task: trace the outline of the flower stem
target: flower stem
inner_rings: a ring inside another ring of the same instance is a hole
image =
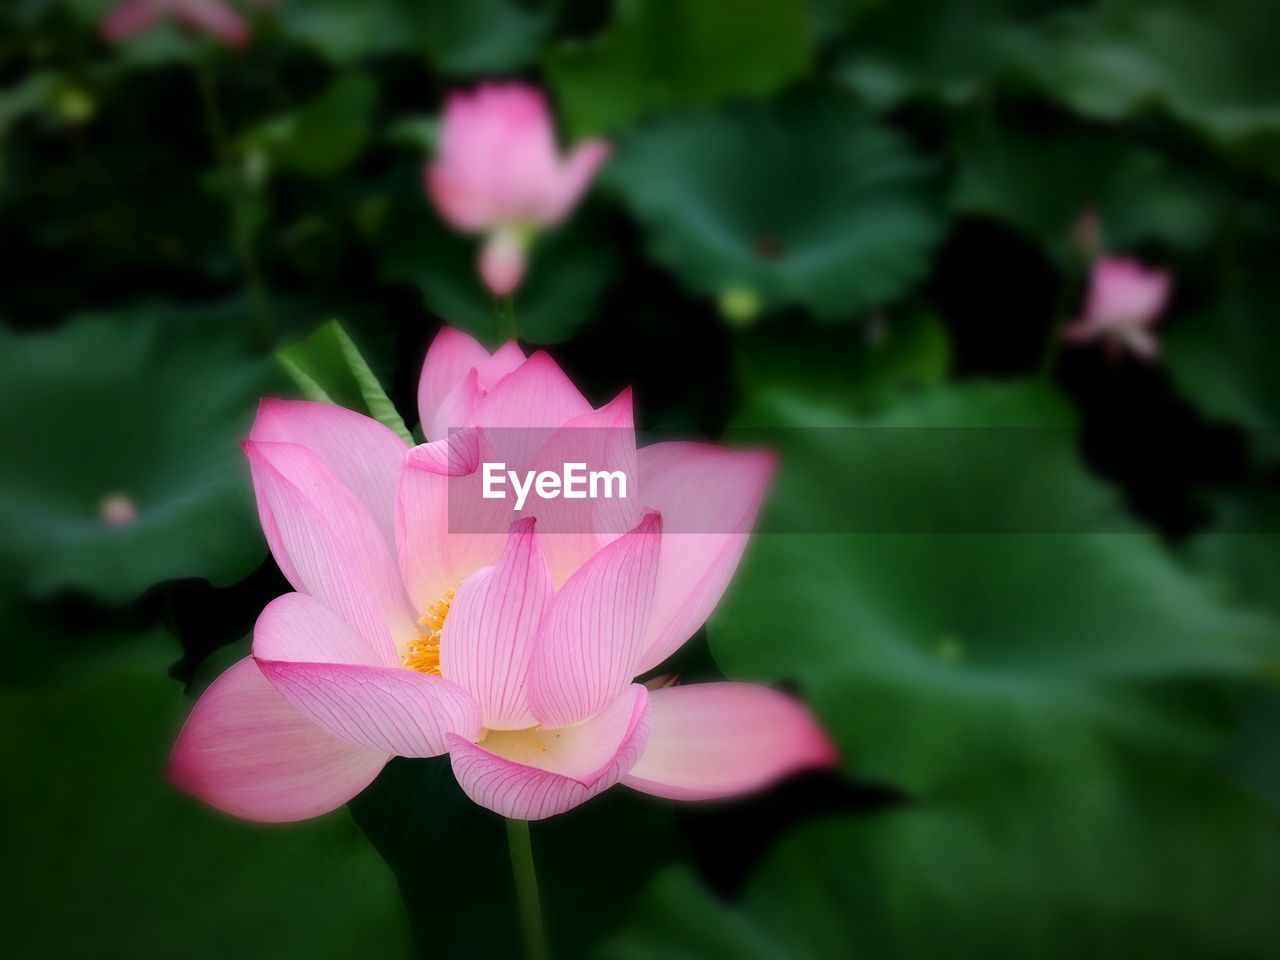
[[[495,313],[497,340],[499,345],[508,340],[514,341],[518,339],[518,331],[514,299],[513,295],[507,294],[495,298]]]
[[[1062,281],[1053,311],[1048,337],[1041,355],[1039,370],[1040,377],[1048,383],[1053,382],[1062,343],[1062,336],[1073,297],[1079,284],[1078,267],[1074,257],[1069,254],[1066,268],[1063,273]]]
[[[506,819],[506,826],[509,851],[516,888],[519,912],[527,956],[528,960],[549,960],[549,952],[543,924],[537,880],[527,820]]]
[[[274,328],[270,304],[254,244],[252,199],[236,168],[225,121],[218,98],[212,67],[206,51],[201,49],[193,61],[205,122],[218,164],[222,167],[231,221],[231,243],[245,280],[249,302],[263,347],[273,346]]]

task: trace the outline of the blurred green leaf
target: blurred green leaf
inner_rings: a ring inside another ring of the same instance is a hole
[[[987,120],[967,124],[957,136],[954,147],[959,167],[950,202],[957,213],[992,217],[1030,235],[1060,262],[1068,256],[1073,227],[1085,210],[1097,213],[1107,247],[1120,251],[1151,243],[1188,255],[1205,249],[1218,228],[1226,192],[1212,181],[1178,165],[1161,154],[1111,133],[1058,124],[1046,129],[1029,129],[1026,124],[996,123]]]
[[[545,67],[572,131],[579,135],[615,131],[659,110],[682,105],[710,105],[738,95],[769,95],[808,71],[811,57],[809,15],[802,0],[702,0],[693,4],[676,0],[618,0],[609,30],[589,42],[562,45],[546,56]]]
[[[944,326],[933,314],[917,312],[890,320],[880,317],[860,329],[838,328],[807,329],[795,323],[760,326],[735,339],[735,365],[737,380],[744,391],[757,398],[779,391],[810,391],[824,396],[843,409],[871,413],[908,391],[936,386],[944,380],[950,367],[950,346]]]
[[[931,164],[914,154],[900,135],[877,123],[846,98],[835,95],[671,117],[627,138],[605,174],[643,225],[649,255],[673,271],[692,290],[714,298],[731,289],[753,293],[766,310],[802,305],[824,321],[849,320],[902,296],[928,272],[931,253],[944,228]]]
[[[50,71],[38,71],[28,74],[22,81],[7,86],[0,91],[0,142],[4,138],[15,123],[49,105],[53,97],[58,81],[57,75]]]
[[[1172,755],[1204,749],[1204,739],[1193,723],[1163,708],[1162,697],[1186,678],[1246,675],[1280,659],[1280,632],[1272,621],[1226,607],[1166,554],[1156,539],[1125,518],[1116,497],[1080,470],[1069,416],[1061,400],[1041,386],[971,384],[923,393],[875,417],[854,419],[825,404],[774,393],[752,405],[756,419],[781,427],[782,462],[761,527],[782,532],[758,538],[708,630],[715,659],[730,677],[770,681],[796,679],[843,749],[849,773],[896,784],[936,799],[1000,793],[1014,777],[1067,782],[1093,774],[1116,742],[1159,742]]]
[[[364,0],[356,5],[343,0],[310,0],[289,10],[281,23],[290,36],[339,64],[365,58],[398,54],[419,55],[445,73],[468,75],[513,70],[530,63],[537,56],[538,46],[551,24],[547,4],[520,3],[515,0],[469,0],[465,3],[423,3],[418,0]]]
[[[247,151],[263,150],[274,164],[288,171],[313,179],[327,179],[337,175],[352,165],[361,155],[369,141],[378,92],[376,83],[367,74],[351,72],[336,76],[318,95],[294,112],[271,121],[251,131],[242,139],[241,146]]]
[[[330,320],[305,339],[276,351],[278,360],[308,400],[335,404],[367,414],[391,429],[411,445],[414,440],[394,406],[356,345],[337,320]]]
[[[1178,316],[1163,339],[1165,361],[1178,388],[1209,418],[1241,427],[1257,457],[1268,464],[1280,461],[1280,382],[1277,378],[1275,360],[1280,353],[1280,326],[1274,310],[1280,303],[1280,285],[1270,276],[1253,274],[1246,280],[1231,281],[1218,300],[1198,313]]]
[[[446,757],[423,760],[394,759],[374,784],[350,804],[355,818],[395,871],[423,955],[444,957],[517,957],[523,954],[503,818],[470,802],[455,782]],[[582,957],[585,948],[621,922],[634,895],[657,869],[671,857],[676,842],[671,808],[618,786],[571,812],[530,825],[542,903],[554,957]]]
[[[84,622],[83,618],[32,604],[6,592],[0,592],[0,621],[6,625],[0,635],[0,687],[63,684],[77,684],[122,673],[164,676],[181,655],[180,646],[173,637],[160,627],[142,631],[129,621]]]
[[[797,955],[773,940],[743,911],[723,902],[709,891],[688,867],[679,866],[666,869],[657,875],[638,899],[630,921],[619,934],[609,940],[593,956],[601,960],[646,960],[659,957],[669,960],[785,960]]]
[[[14,956],[75,957],[109,955],[139,958],[239,956],[243,958],[401,956],[406,954],[404,914],[392,876],[343,811],[310,823],[265,827],[234,822],[205,810],[163,781],[165,758],[186,704],[173,680],[135,675],[103,680],[83,688],[48,692],[0,694],[0,726],[5,767],[23,790],[3,792],[0,820],[7,867],[23,882],[11,885],[0,906],[8,949]]]
[[[1280,820],[1250,796],[1207,773],[1145,762],[1111,782],[1086,782],[1050,792],[1009,783],[1007,797],[979,815],[944,807],[905,809],[867,816],[834,818],[800,828],[781,842],[750,879],[738,905],[719,904],[684,871],[667,871],[650,886],[629,926],[599,956],[612,960],[733,955],[713,952],[709,945],[738,944],[739,956],[795,960],[853,957],[1017,956],[1051,958],[1265,956],[1274,938],[1272,892],[1280,878]]]
[[[248,323],[239,304],[197,310],[152,304],[78,318],[52,333],[22,335],[0,330],[0,418],[13,454],[0,461],[0,560],[23,589],[44,595],[60,588],[78,588],[110,603],[125,603],[162,580],[201,576],[220,586],[241,579],[266,556],[238,443],[247,433],[258,398],[279,382],[268,363],[250,355],[245,345]],[[124,497],[137,512],[133,521],[111,526],[101,516],[108,497]]]
[[[1073,18],[1064,25],[1058,55],[1040,61],[1044,91],[1086,114],[1111,120],[1130,117],[1154,105],[1242,156],[1256,158],[1271,175],[1280,175],[1280,64],[1274,54],[1274,38],[1280,29],[1280,8],[1270,0],[1224,0],[1209,6],[1194,0],[1112,0]]]
[[[955,104],[971,101],[998,82],[1022,87],[1027,66],[1045,54],[1047,40],[1041,27],[1045,13],[1063,5],[1059,0],[955,0],[942,4],[921,0],[897,0],[877,3],[853,25],[835,73],[838,79],[878,109],[892,109],[911,99],[930,99]]]
[[[419,292],[425,309],[486,342],[494,341],[496,326],[494,298],[478,275],[479,238],[460,235],[448,229],[422,199],[403,203],[394,214],[395,223],[386,230],[379,268],[383,279],[411,283]],[[619,262],[611,246],[587,218],[580,217],[539,237],[533,247],[525,279],[514,295],[520,339],[534,344],[553,344],[568,340],[594,319],[601,299],[618,276]]]
[[[1212,500],[1214,525],[1197,536],[1187,545],[1186,554],[1191,564],[1219,584],[1223,593],[1234,601],[1255,605],[1280,616],[1280,593],[1275,588],[1275,571],[1280,568],[1280,488],[1255,485],[1216,495]]]

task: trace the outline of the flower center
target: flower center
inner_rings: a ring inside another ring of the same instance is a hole
[[[430,675],[440,676],[440,641],[442,629],[455,593],[455,589],[447,589],[441,599],[432,603],[418,620],[420,629],[416,638],[408,643],[402,659],[403,666]]]

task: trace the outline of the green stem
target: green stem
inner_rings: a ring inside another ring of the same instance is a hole
[[[495,310],[496,332],[497,341],[499,345],[508,340],[514,341],[518,339],[518,328],[513,294],[495,297]]]
[[[1068,263],[1063,275],[1062,283],[1052,316],[1048,337],[1041,357],[1040,374],[1045,381],[1052,382],[1061,347],[1063,326],[1065,326],[1073,295],[1079,285],[1078,274],[1079,270],[1074,255],[1068,254]]]
[[[263,347],[270,347],[274,342],[274,325],[269,298],[254,243],[253,213],[249,189],[236,165],[207,52],[202,49],[195,58],[195,72],[206,126],[225,179],[231,224],[231,244],[245,280],[250,306]]]
[[[528,822],[524,820],[506,819],[506,825],[509,851],[516,888],[520,918],[528,960],[549,960],[549,952],[543,923]]]

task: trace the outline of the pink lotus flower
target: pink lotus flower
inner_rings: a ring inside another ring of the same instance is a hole
[[[527,248],[536,231],[558,224],[574,206],[611,150],[602,140],[587,140],[561,158],[550,115],[541,92],[520,84],[491,84],[478,87],[474,93],[453,93],[447,101],[442,124],[438,157],[426,170],[426,189],[444,219],[460,231],[487,234],[479,259],[480,275],[495,295],[506,295],[516,288],[524,275]]]
[[[247,44],[250,36],[248,25],[235,8],[224,0],[122,0],[107,13],[102,22],[102,33],[108,41],[120,42],[145,33],[166,17],[171,16],[183,27],[197,33],[202,32],[232,47],[239,48]],[[256,6],[267,6],[271,0],[257,0]]]
[[[268,604],[254,628],[252,654],[219,676],[196,704],[175,745],[169,773],[176,783],[218,809],[254,820],[285,821],[315,816],[343,804],[371,782],[391,756],[426,757],[448,753],[456,779],[471,800],[509,818],[538,819],[566,811],[619,782],[649,794],[692,801],[754,790],[794,770],[833,762],[833,747],[802,705],[777,691],[745,683],[646,686],[633,680],[667,659],[706,620],[736,569],[772,470],[771,456],[695,443],[661,443],[635,450],[629,391],[595,411],[546,353],[525,357],[513,342],[490,355],[470,337],[447,328],[436,338],[426,358],[418,397],[428,443],[411,449],[386,426],[352,411],[325,404],[266,399],[246,443],[264,534],[281,569],[296,590]],[[482,518],[472,533],[466,511],[480,500],[459,499],[450,484],[475,478],[481,446],[533,427],[549,437],[531,463],[569,436],[608,436],[607,457],[636,471],[645,503],[618,507],[594,529],[547,533],[527,510],[501,530]]]
[[[1104,338],[1116,349],[1127,348],[1143,359],[1152,359],[1158,354],[1159,344],[1151,330],[1167,304],[1171,288],[1171,278],[1167,272],[1148,268],[1134,260],[1104,256],[1094,263],[1083,317],[1064,329],[1063,336],[1066,341],[1078,343]]]

